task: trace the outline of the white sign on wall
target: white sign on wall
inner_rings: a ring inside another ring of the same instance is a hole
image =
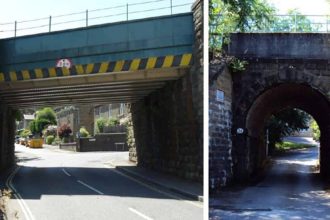
[[[59,59],[58,61],[57,59],[56,66],[57,67],[62,67],[71,68],[72,66],[72,61],[69,59]]]
[[[221,90],[216,90],[216,101],[224,102],[224,92]]]

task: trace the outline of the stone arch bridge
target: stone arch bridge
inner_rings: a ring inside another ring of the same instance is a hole
[[[330,48],[330,35],[326,34],[275,33],[243,34],[231,34],[231,41],[227,48],[228,54],[249,62],[245,70],[238,73],[230,73],[227,68],[219,70],[219,64],[211,64],[210,72],[219,75],[216,81],[211,82],[210,89],[210,182],[213,189],[235,182],[242,182],[247,181],[262,168],[267,156],[264,125],[272,114],[287,108],[298,108],[312,115],[320,127],[321,132],[320,145],[320,173],[325,177],[330,177]],[[216,93],[223,93],[225,97],[221,100],[216,99]]]

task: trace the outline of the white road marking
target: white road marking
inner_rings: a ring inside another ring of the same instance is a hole
[[[119,171],[115,169],[112,169],[112,171],[133,181],[147,188],[162,194],[171,198],[172,198],[183,201],[199,208],[203,208],[203,204],[200,202],[194,202],[187,200],[186,200],[181,197],[166,192],[158,189],[140,181],[130,176]],[[115,166],[111,164],[109,165],[104,165],[105,167],[110,168],[115,168]]]
[[[153,219],[136,210],[137,209],[129,208],[128,208],[130,211],[147,220],[153,220]]]
[[[61,170],[68,176],[72,176],[64,169]]]
[[[97,193],[101,195],[104,195],[104,193],[87,184],[79,180],[77,180],[77,182],[92,190]]]
[[[6,186],[11,189],[14,193],[15,198],[16,198],[24,214],[26,219],[29,220],[33,220],[35,219],[31,212],[29,208],[21,196],[13,185],[12,182],[12,180],[18,171],[20,167],[17,167],[11,174],[8,178],[6,182]]]

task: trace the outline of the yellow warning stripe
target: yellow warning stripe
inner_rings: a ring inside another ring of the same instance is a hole
[[[139,58],[131,60],[119,60],[114,62],[110,62],[92,63],[85,65],[78,64],[69,69],[64,67],[62,68],[37,68],[32,70],[12,71],[5,73],[0,73],[0,82],[11,81],[33,80],[36,79],[80,75],[85,74],[92,74],[112,72],[132,71],[143,70],[147,70],[157,68],[182,67],[192,66],[192,54],[188,54],[176,55],[177,56],[171,55],[160,57]]]

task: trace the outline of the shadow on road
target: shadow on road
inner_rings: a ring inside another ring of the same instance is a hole
[[[14,186],[20,194],[23,199],[39,199],[45,195],[65,195],[69,196],[76,195],[91,195],[106,196],[129,197],[135,197],[161,199],[175,199],[164,194],[151,190],[150,187],[155,187],[148,184],[148,188],[144,183],[140,184],[133,178],[120,172],[114,168],[96,168],[74,167],[49,167],[45,168],[35,167],[21,166],[18,173],[15,176],[12,181]],[[87,187],[90,186],[103,194],[98,193],[94,190]],[[85,184],[81,184],[82,181]],[[186,200],[190,200],[188,197]]]
[[[310,220],[323,219],[330,219],[330,195],[327,190],[329,185],[322,179],[319,173],[316,169],[318,157],[318,147],[309,149],[291,151],[284,155],[275,158],[271,167],[268,171],[264,179],[255,185],[251,186],[241,186],[232,188],[230,187],[210,196],[210,219],[214,220],[219,219],[296,219],[306,219]]]

